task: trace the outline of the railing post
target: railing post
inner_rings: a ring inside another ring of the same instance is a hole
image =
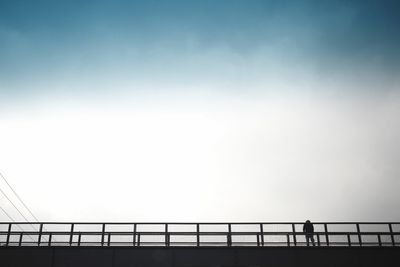
[[[329,242],[328,228],[327,223],[324,223],[324,228],[326,241],[326,245],[329,246],[330,245]]]
[[[287,246],[290,247],[290,236],[288,232],[287,235]]]
[[[317,242],[318,246],[321,246],[320,239],[320,234],[318,233],[316,233],[317,238]]]
[[[22,245],[23,233],[24,232],[21,232],[19,240],[19,246],[21,246]]]
[[[52,237],[52,233],[49,234],[48,246],[51,246]]]
[[[350,234],[347,234],[348,246],[351,247],[351,239]]]
[[[137,244],[140,248],[141,235],[142,234],[138,233],[138,239]]]
[[[38,246],[40,246],[41,242],[42,233],[43,227],[43,223],[40,223],[39,231],[38,240]]]
[[[8,229],[6,241],[6,246],[10,245],[9,244],[10,238],[12,227],[12,223],[10,223],[8,227]]]
[[[360,231],[360,226],[358,222],[356,225],[357,229],[357,233],[359,242],[359,245],[362,246],[362,239]]]
[[[382,246],[381,237],[381,235],[379,234],[377,235],[378,239],[378,243],[380,247]]]
[[[260,235],[258,234],[256,234],[257,240],[257,245],[259,248],[260,244]]]
[[[297,241],[296,232],[295,225],[293,222],[292,227],[293,237],[294,245],[297,246]]]
[[[135,223],[133,227],[133,246],[137,245],[136,244],[136,236],[137,224]]]
[[[201,246],[200,245],[200,226],[198,222],[196,225],[197,240],[197,247]]]
[[[102,226],[101,242],[101,246],[104,246],[104,241],[105,227],[105,223],[103,223]]]
[[[227,244],[229,248],[232,244],[231,233],[231,225],[229,222],[228,226],[228,230],[227,243]]]
[[[390,233],[391,238],[392,246],[395,246],[395,239],[393,233],[392,223],[389,223],[389,227]]]
[[[169,242],[168,229],[168,225],[166,222],[165,227],[165,246],[167,247],[169,246]]]
[[[71,224],[70,234],[70,238],[69,243],[71,247],[72,245],[73,239],[74,227],[74,223]]]
[[[112,233],[108,232],[107,239],[107,246],[110,246],[111,240],[111,234]]]
[[[78,246],[82,245],[81,244],[81,232],[79,232],[78,239]]]
[[[261,240],[261,245],[264,246],[264,234],[263,225],[261,222],[260,226]]]

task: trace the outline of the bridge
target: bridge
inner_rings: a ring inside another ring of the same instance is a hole
[[[252,222],[186,223],[182,222],[160,223],[149,222],[133,223],[111,222],[43,222],[39,223],[21,222],[0,222],[0,258],[1,266],[35,266],[48,267],[71,266],[97,266],[101,267],[136,266],[270,266],[400,266],[400,222],[314,222],[314,230],[315,244],[308,244],[302,230],[303,222]]]

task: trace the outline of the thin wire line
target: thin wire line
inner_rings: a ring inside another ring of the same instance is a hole
[[[0,187],[0,191],[7,199],[14,207],[25,220],[25,221],[29,222],[29,221],[22,213],[18,208],[12,201],[5,193]],[[31,226],[33,227],[32,224]]]
[[[0,209],[4,212],[2,213],[5,213],[8,218],[12,221],[15,222],[15,220],[3,209],[0,205]]]
[[[17,193],[4,176],[0,171],[0,175],[14,194],[22,204],[28,211],[36,221],[36,222],[40,223],[39,221],[33,213],[28,207],[22,199]],[[17,210],[25,220],[25,221],[29,222],[29,221],[14,204],[8,197],[0,187],[0,190],[3,194],[11,203]],[[32,224],[29,225],[33,228],[32,229],[36,231],[35,226],[34,228]],[[43,237],[45,242],[47,242],[46,237]],[[46,232],[46,228],[44,226],[43,228]]]
[[[8,218],[15,223],[16,221],[5,211],[7,210],[2,209],[4,208],[0,206],[0,208],[3,212],[4,213],[5,213]],[[19,226],[21,225],[16,224],[15,225],[23,232],[24,232],[26,231]],[[34,243],[35,241],[29,234],[28,236]]]
[[[28,211],[37,222],[39,222],[39,221],[36,217],[31,211],[21,198],[19,196],[13,188],[8,182],[7,180],[1,172],[0,171],[0,175],[4,181],[5,181],[8,186],[12,191],[18,199]]]
[[[8,197],[4,191],[0,188],[0,191],[7,199],[13,206],[24,219],[26,222],[30,222],[29,221],[22,213],[9,197]],[[22,200],[11,186],[7,181],[4,176],[0,173],[0,175],[10,188],[12,191],[26,208],[27,208],[30,213],[31,213],[27,207]],[[37,231],[38,230],[34,228],[32,224],[29,224],[33,230]],[[35,219],[39,222],[36,217],[32,214]],[[45,241],[47,240],[44,237]]]

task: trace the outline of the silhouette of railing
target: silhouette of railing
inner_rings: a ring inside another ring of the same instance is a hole
[[[0,222],[0,246],[120,246],[141,247],[146,246],[169,247],[174,246],[207,247],[213,246],[232,247],[245,246],[252,247],[262,247],[281,246],[292,247],[308,245],[302,231],[303,223],[294,222],[222,223],[111,223],[77,222],[72,223],[60,222],[52,222],[34,223],[22,222],[10,223]],[[314,226],[315,246],[324,247],[351,247],[355,246],[393,247],[400,245],[400,222],[316,222]],[[36,231],[24,231],[28,226]]]

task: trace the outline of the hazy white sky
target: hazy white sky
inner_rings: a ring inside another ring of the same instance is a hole
[[[400,111],[400,95],[395,92],[384,96],[346,99],[321,95],[260,95],[255,99],[191,95],[175,96],[164,95],[119,99],[107,99],[106,104],[72,103],[66,105],[30,106],[19,112],[4,112],[0,117],[0,159],[2,171],[39,218],[44,220],[191,221],[301,220],[306,217],[315,220],[399,220],[397,209],[399,201],[399,168],[400,124],[397,116]],[[2,205],[18,218],[12,207],[2,197]]]
[[[338,221],[361,220],[400,220],[400,164],[400,56],[400,4],[397,0],[323,1],[241,1],[237,0],[167,1],[46,1],[2,0],[0,4],[0,170],[40,220],[47,221],[288,221],[309,219]],[[16,220],[23,220],[4,196],[0,194],[0,205]],[[0,179],[0,187],[17,203],[16,199]],[[0,220],[9,220],[1,211]]]

